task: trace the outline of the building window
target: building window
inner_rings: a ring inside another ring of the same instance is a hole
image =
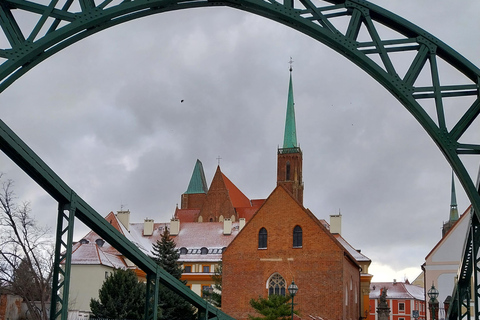
[[[203,285],[201,286],[202,290],[201,294],[202,298],[204,296],[204,292],[210,292],[214,289],[209,285]]]
[[[258,239],[258,248],[261,249],[266,249],[267,247],[267,231],[265,228],[261,228],[259,232]]]
[[[204,266],[206,265],[202,266],[202,272],[205,273],[210,273],[210,266],[208,265]]]
[[[302,247],[302,229],[301,227],[297,225],[294,229],[293,232],[293,246],[294,248],[298,248]]]
[[[405,311],[405,304],[402,302],[401,301],[398,305],[399,311],[400,313],[404,313]]]
[[[290,180],[290,163],[291,162],[287,161],[286,166],[286,179],[287,181]]]
[[[179,251],[181,255],[186,254],[187,254],[188,251],[187,248],[183,247],[182,248],[181,247]]]
[[[275,294],[276,295],[280,295],[285,296],[286,294],[286,283],[284,279],[280,274],[276,273],[270,279],[268,283],[268,294],[271,295]]]
[[[200,254],[201,253],[203,255],[208,254],[208,249],[206,247],[202,247],[201,250]]]
[[[192,271],[192,266],[190,265],[185,265],[184,268],[183,272],[186,273],[191,273]]]

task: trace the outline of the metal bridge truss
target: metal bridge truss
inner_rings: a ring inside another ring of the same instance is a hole
[[[175,10],[213,6],[226,6],[260,15],[295,29],[330,47],[356,64],[380,83],[413,115],[434,141],[452,167],[472,203],[471,223],[451,307],[448,314],[450,319],[463,319],[472,316],[479,320],[479,304],[480,288],[478,276],[480,211],[480,198],[478,189],[467,171],[461,155],[479,156],[480,148],[478,134],[469,133],[480,111],[479,90],[479,69],[437,38],[406,20],[367,1],[359,0],[131,0],[0,0],[0,24],[4,37],[0,39],[0,92],[32,68],[55,53],[92,34],[124,22],[150,15]],[[78,196],[25,144],[5,124],[0,121],[0,146],[3,151],[49,193],[59,203],[58,218],[58,235],[54,289],[52,305],[58,308],[51,315],[52,320],[58,316],[65,320],[68,299],[69,259],[74,217],[79,219],[147,273],[150,296],[154,297],[158,283],[162,283],[188,300],[209,318],[228,319],[229,317],[209,305],[161,269],[135,246],[124,238],[84,201]],[[155,318],[156,306],[147,306],[147,318]],[[461,116],[453,117],[451,108],[463,110]],[[65,258],[65,269],[58,263]],[[64,251],[65,257],[59,256]]]

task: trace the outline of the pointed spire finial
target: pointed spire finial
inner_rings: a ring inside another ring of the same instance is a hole
[[[292,72],[292,67],[293,61],[290,57],[290,74],[288,95],[287,106],[286,118],[284,136],[284,141],[283,148],[296,148],[297,146],[296,127],[295,120],[294,99],[293,95]]]
[[[458,213],[455,188],[454,179],[454,175],[452,170],[452,175],[451,182],[452,180],[451,189],[451,195],[450,214],[450,221],[453,222],[457,221],[459,217],[458,218]]]
[[[292,72],[293,68],[293,62],[294,62],[291,56],[289,62],[290,66],[289,71]]]

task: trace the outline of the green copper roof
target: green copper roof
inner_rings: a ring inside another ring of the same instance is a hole
[[[291,74],[292,69],[290,69],[290,75],[289,88],[287,105],[287,109],[285,126],[284,139],[283,148],[296,148],[297,146],[296,128],[295,119],[294,100],[293,96],[292,73]]]
[[[451,196],[450,214],[450,218],[449,221],[453,222],[458,220],[459,219],[457,205],[455,188],[453,172],[452,173],[452,177]]]
[[[204,172],[203,167],[201,161],[197,159],[196,164],[189,183],[188,188],[185,194],[190,194],[207,193],[208,190]]]

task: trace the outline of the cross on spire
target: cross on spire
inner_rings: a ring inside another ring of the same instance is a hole
[[[289,68],[290,72],[292,72],[293,68],[293,62],[294,62],[291,56],[289,62],[290,66],[290,70]]]
[[[220,160],[223,159],[219,156],[216,158],[218,162],[218,166],[220,166]]]

